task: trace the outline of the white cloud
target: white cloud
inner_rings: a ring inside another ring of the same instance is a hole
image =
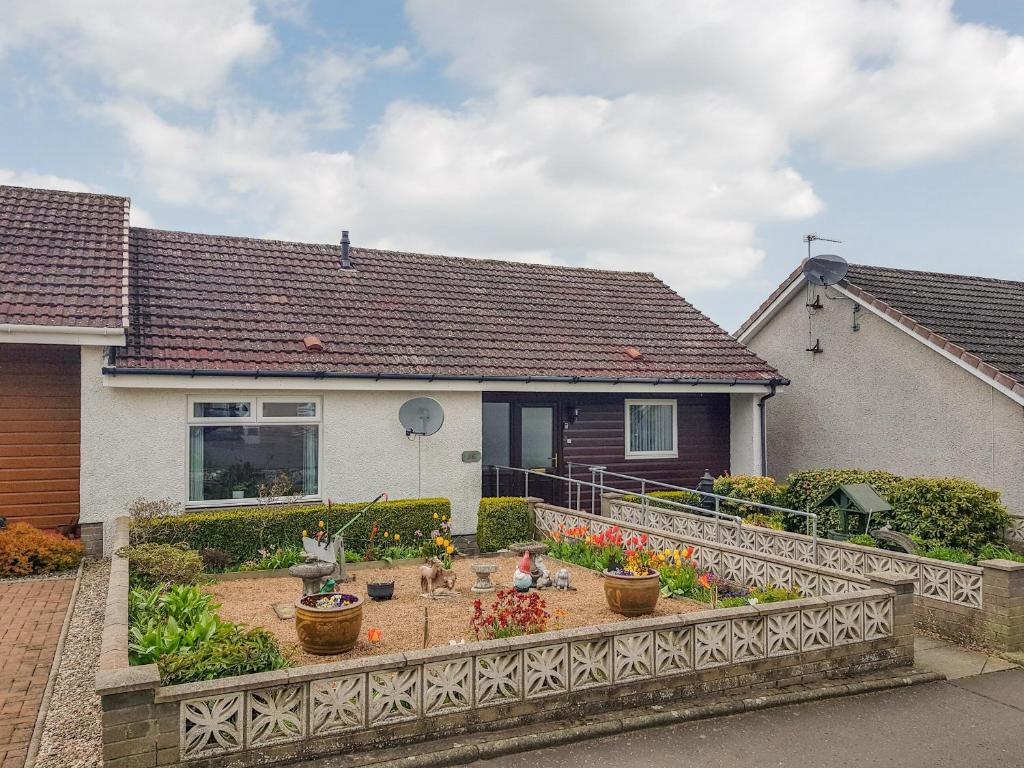
[[[372,72],[407,68],[412,66],[412,57],[405,46],[397,46],[391,49],[366,48],[350,51],[323,51],[306,57],[303,63],[305,88],[312,106],[317,128],[321,130],[337,129],[347,126],[350,95],[353,88],[362,81]]]
[[[755,0],[641,0],[637,2],[553,0],[544,3],[466,2],[459,0],[409,0],[409,15],[425,46],[450,60],[450,72],[488,89],[502,89],[511,83],[533,92],[638,93],[677,95],[724,92],[775,123],[788,138],[814,141],[838,161],[888,168],[953,156],[1016,133],[1024,114],[1024,39],[990,27],[957,22],[950,0],[791,0],[782,4]]]
[[[0,56],[42,49],[57,74],[68,76],[84,71],[92,73],[118,92],[159,97],[173,102],[201,104],[216,92],[236,66],[259,61],[276,48],[271,28],[256,21],[253,8],[247,0],[167,0],[141,3],[130,0],[76,0],[72,3],[57,0],[9,1],[0,4],[3,24],[0,28]]]
[[[894,168],[952,157],[1011,140],[1024,114],[1024,40],[995,29],[956,22],[948,0],[800,0],[771,4],[758,0],[661,0],[521,3],[412,0],[407,8],[420,46],[450,62],[449,73],[477,89],[477,97],[452,109],[404,100],[391,104],[359,145],[339,151],[325,128],[346,127],[351,92],[375,71],[414,66],[410,48],[303,51],[287,61],[298,96],[290,113],[225,87],[234,68],[274,51],[273,34],[253,20],[252,7],[237,0],[174,14],[162,39],[190,40],[191,25],[211,27],[186,49],[196,54],[176,79],[179,55],[139,56],[137,38],[76,18],[40,29],[15,23],[17,44],[38,39],[55,49],[50,54],[98,71],[117,95],[92,111],[123,135],[133,167],[161,200],[218,211],[229,230],[293,239],[334,242],[345,227],[360,245],[654,271],[683,293],[733,283],[750,275],[764,255],[756,246],[759,223],[810,217],[824,205],[789,159],[797,141],[818,149],[838,163]],[[201,105],[186,118],[166,110],[167,99]],[[0,50],[12,44],[12,33],[0,30]],[[65,54],[54,51],[67,39],[74,43]]]

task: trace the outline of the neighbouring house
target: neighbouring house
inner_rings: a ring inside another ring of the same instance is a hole
[[[496,489],[493,465],[534,468],[561,475],[575,461],[693,487],[703,472],[759,473],[762,465],[761,404],[785,379],[652,275],[393,252],[342,245],[321,245],[131,228],[127,198],[0,186],[0,266],[5,271],[0,314],[0,375],[4,383],[0,429],[0,514],[53,526],[78,519],[93,543],[135,497],[170,498],[192,508],[253,504],[259,485],[285,474],[293,497],[361,501],[386,490],[392,497],[449,496],[456,533],[473,532],[480,495],[522,493],[522,475],[505,470]],[[418,395],[434,398],[444,411],[443,427],[430,437],[407,436],[397,416],[403,403]],[[530,482],[529,493],[564,502],[566,485],[541,477]]]
[[[960,476],[1000,491],[1005,504],[1019,520],[1024,514],[1024,282],[878,267],[851,265],[845,279],[832,287],[810,286],[798,267],[738,330],[735,336],[765,360],[787,372],[794,382],[773,400],[767,427],[771,474],[781,478],[796,470],[824,467],[882,468],[901,475]]]

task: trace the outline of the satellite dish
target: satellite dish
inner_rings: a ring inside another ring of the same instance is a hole
[[[848,269],[848,265],[845,259],[837,255],[829,254],[822,254],[805,259],[803,266],[803,274],[812,285],[828,286],[836,284],[846,276]]]
[[[431,398],[425,397],[420,397],[406,401],[399,409],[399,420],[406,431],[406,435],[429,436],[440,430],[444,420],[444,413],[440,404]]]

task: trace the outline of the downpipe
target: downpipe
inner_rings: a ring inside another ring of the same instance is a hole
[[[760,473],[763,477],[767,475],[767,454],[766,431],[766,401],[775,396],[777,387],[775,383],[771,383],[769,393],[761,397],[758,402],[760,431]]]

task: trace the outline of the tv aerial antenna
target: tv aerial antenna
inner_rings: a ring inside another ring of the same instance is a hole
[[[399,421],[404,428],[406,437],[411,440],[415,438],[417,442],[418,478],[418,496],[422,498],[422,438],[434,434],[440,430],[444,421],[444,411],[440,404],[432,398],[426,397],[418,397],[407,401],[399,408]]]

